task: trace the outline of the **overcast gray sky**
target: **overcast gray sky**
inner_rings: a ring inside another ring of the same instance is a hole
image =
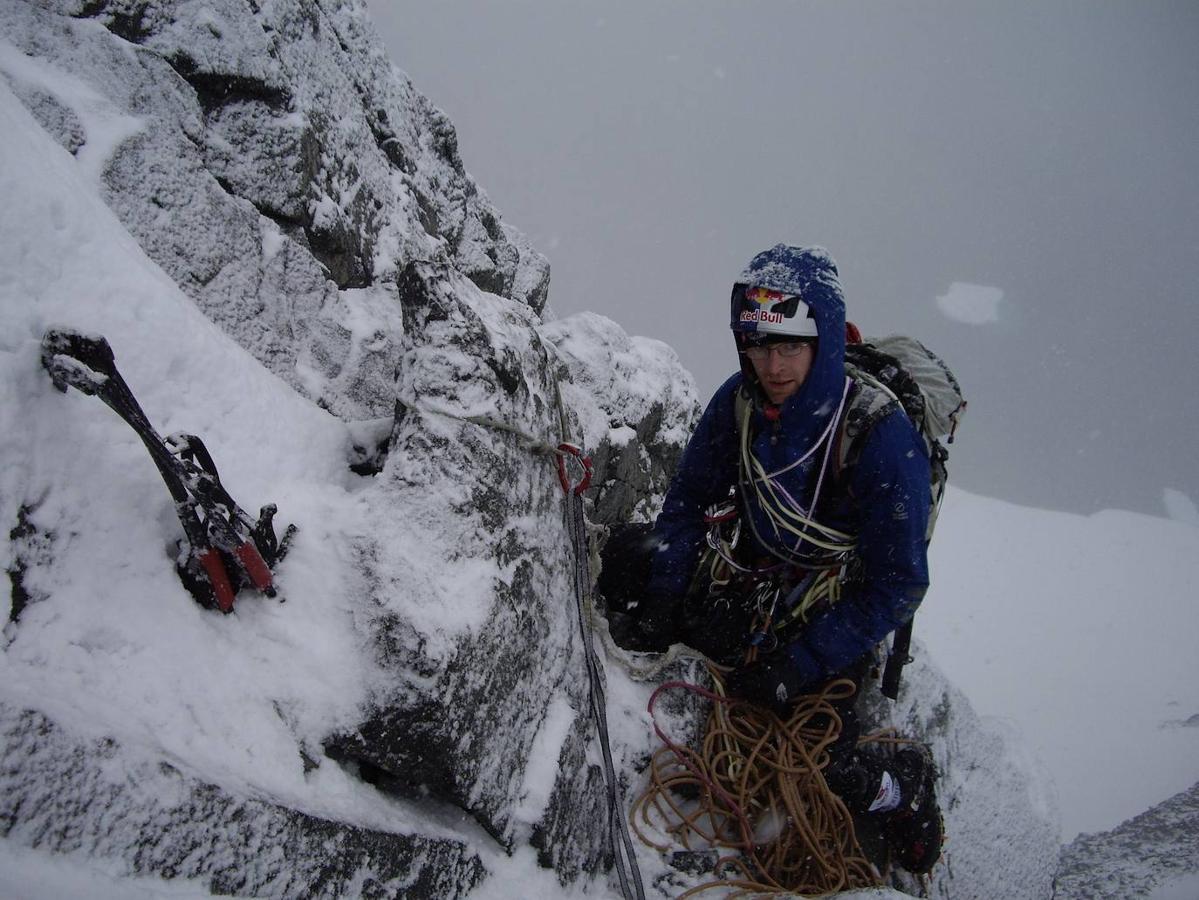
[[[753,253],[779,242],[825,245],[839,262],[852,317],[867,334],[900,331],[916,335],[944,356],[958,373],[972,404],[950,461],[951,480],[967,489],[1032,505],[1085,511],[1117,506],[1161,514],[1163,488],[1182,490],[1198,503],[1199,376],[1199,2],[817,2],[677,0],[475,0],[367,0],[395,62],[454,121],[465,165],[511,223],[527,233],[552,262],[551,307],[561,316],[589,308],[672,345],[696,377],[704,400],[735,367],[725,308],[732,279]],[[999,294],[950,287],[954,282],[998,289]]]

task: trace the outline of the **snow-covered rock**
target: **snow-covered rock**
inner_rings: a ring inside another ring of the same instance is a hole
[[[1175,898],[1194,896],[1199,882],[1199,783],[1143,813],[1130,819],[1109,832],[1081,835],[1063,849],[1053,897],[1059,900],[1090,898],[1101,900],[1134,897]]]
[[[549,265],[518,232],[501,223],[495,210],[463,169],[452,124],[389,62],[358,1],[292,0],[260,4],[179,0],[20,0],[0,6],[0,27],[6,39],[0,72],[46,130],[75,155],[117,215],[150,256],[214,321],[272,371],[343,418],[364,419],[389,414],[399,322],[388,302],[397,273],[414,260],[445,259],[483,288],[541,309],[548,289]]]
[[[682,369],[674,350],[657,340],[627,336],[615,322],[592,312],[545,324],[541,334],[555,345],[564,367],[562,394],[567,406],[577,414],[585,446],[591,451],[597,473],[593,494],[595,519],[601,523],[654,520],[659,503],[677,462],[678,448],[685,445],[701,410],[692,377]]]
[[[561,525],[562,495],[550,452],[561,432],[552,349],[538,337],[536,314],[529,308],[483,292],[447,265],[412,264],[399,279],[407,346],[400,365],[397,423],[386,464],[365,499],[364,544],[355,550],[378,608],[369,625],[380,664],[389,674],[390,689],[372,698],[368,714],[353,732],[330,737],[325,748],[337,758],[352,760],[402,793],[433,796],[466,810],[504,847],[546,832],[542,810],[529,802],[532,747],[572,765],[559,767],[566,792],[575,778],[592,779],[598,774],[581,763],[588,708],[573,618],[573,556]],[[599,815],[600,792],[592,792],[592,808],[566,822],[570,831]],[[594,871],[603,850],[593,840],[585,864]],[[536,779],[546,778],[546,768],[537,766]]]
[[[337,294],[374,331],[390,372],[386,408],[395,421],[346,424],[301,396],[233,342],[245,335],[172,280],[126,228],[110,189],[0,84],[3,271],[0,299],[4,327],[0,513],[11,529],[2,556],[14,590],[2,659],[5,720],[5,836],[31,848],[120,860],[128,872],[188,878],[257,895],[371,893],[440,896],[463,890],[529,849],[565,883],[600,867],[606,854],[600,789],[573,610],[573,564],[551,447],[578,434],[577,414],[562,418],[557,386],[572,368],[542,334],[536,304],[483,291],[468,270],[445,254],[407,263],[389,286]],[[300,532],[278,579],[286,604],[245,595],[226,619],[197,608],[175,578],[172,555],[180,532],[168,497],[132,432],[95,399],[55,393],[39,362],[40,335],[57,322],[108,336],[122,371],[157,428],[201,433],[235,496],[250,507],[272,498]],[[70,70],[5,49],[4,72],[36,70],[45,95],[66,108],[79,86]],[[384,434],[389,453],[374,477],[353,475],[354,446]],[[247,841],[274,862],[243,873],[237,844]],[[643,484],[660,495],[668,461],[648,462]],[[611,352],[592,340],[586,355],[596,361],[630,343],[613,325]],[[647,438],[664,452],[679,452],[682,429]],[[114,40],[105,30],[66,18],[54,27]],[[691,383],[672,357],[662,357],[666,381]],[[377,854],[393,856],[408,872],[372,862]],[[310,855],[310,865],[288,869],[292,851]],[[44,8],[22,11],[44,25]],[[625,409],[619,424],[642,425]],[[153,162],[170,171],[170,155]]]
[[[41,714],[0,704],[0,763],[4,771],[0,818],[8,840],[58,853],[123,862],[129,872],[154,872],[168,878],[203,878],[211,893],[244,896],[326,897],[403,895],[453,897],[465,895],[487,873],[478,856],[459,840],[413,834],[406,835],[353,826],[317,817],[261,799],[236,795],[186,775],[162,757],[140,756],[111,738],[80,742]]]

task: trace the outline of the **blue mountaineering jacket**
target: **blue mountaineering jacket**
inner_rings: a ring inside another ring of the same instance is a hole
[[[850,666],[914,614],[929,584],[925,536],[930,507],[930,469],[925,443],[906,414],[897,406],[858,438],[856,461],[835,478],[827,471],[815,515],[819,523],[856,535],[857,576],[845,583],[840,601],[819,613],[783,648],[802,683],[813,686]],[[676,607],[686,594],[705,543],[705,510],[726,501],[738,478],[739,438],[735,394],[749,380],[751,391],[758,391],[751,369],[746,366],[717,389],[686,448],[653,530],[656,543],[647,595],[652,610]],[[812,369],[800,389],[783,403],[774,422],[765,417],[761,403],[755,403],[751,421],[752,452],[767,472],[776,472],[802,457],[826,430],[838,408],[844,386],[844,303],[833,267],[831,278],[805,285],[802,295],[812,312],[820,335]],[[756,529],[743,528],[741,540],[750,542],[752,557],[768,553],[756,539],[790,550],[795,538],[785,543],[748,491],[740,491],[741,516],[753,516]],[[779,476],[787,492],[808,508],[824,453],[818,450],[804,463]]]

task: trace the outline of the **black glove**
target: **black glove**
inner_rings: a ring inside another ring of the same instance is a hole
[[[775,712],[783,717],[791,702],[805,692],[805,685],[796,666],[784,652],[772,654],[731,672],[725,676],[725,687],[727,694]]]
[[[674,633],[654,627],[653,620],[638,619],[628,614],[610,611],[607,615],[610,633],[614,642],[623,649],[638,652],[665,652],[674,640]]]

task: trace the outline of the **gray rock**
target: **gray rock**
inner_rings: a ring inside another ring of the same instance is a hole
[[[38,712],[0,706],[0,835],[49,852],[82,854],[122,861],[127,873],[202,880],[212,893],[259,897],[299,897],[445,898],[464,896],[486,874],[480,859],[460,842],[411,834],[386,833],[315,817],[259,799],[235,796],[222,788],[196,780],[169,763],[142,757],[115,740],[82,740]]]
[[[36,506],[23,504],[18,510],[16,523],[9,533],[11,559],[7,568],[10,585],[10,607],[8,619],[10,623],[16,623],[27,606],[43,599],[48,595],[48,590],[36,583],[38,576],[53,564],[53,550],[54,534],[39,527],[35,520]]]
[[[615,322],[591,312],[548,323],[540,329],[543,337],[555,346],[559,358],[563,397],[580,422],[583,442],[594,462],[593,498],[595,522],[652,521],[701,411],[693,379],[682,367],[673,349],[659,341],[627,335]]]
[[[398,311],[388,309],[397,275],[412,260],[445,260],[482,287],[541,310],[548,290],[549,265],[518,232],[504,224],[463,168],[453,127],[388,60],[360,2],[295,0],[267,5],[177,0],[49,0],[40,4],[7,4],[0,12],[5,37],[38,62],[70,74],[76,91],[72,106],[30,84],[15,84],[18,95],[51,133],[73,153],[87,148],[110,205],[146,251],[207,314],[272,371],[343,418],[366,419],[389,413],[399,337]],[[393,350],[384,365],[376,358]]]
[[[355,732],[333,735],[325,744],[330,756],[353,763],[386,788],[406,797],[432,796],[469,812],[503,848],[529,839],[564,883],[597,870],[607,858],[606,832],[594,824],[604,821],[602,776],[585,752],[593,734],[574,607],[573,555],[562,521],[563,499],[550,450],[565,438],[557,378],[568,376],[579,380],[564,385],[589,412],[615,402],[577,369],[563,364],[530,310],[479,291],[464,275],[443,264],[412,263],[399,279],[399,298],[404,314],[406,348],[400,368],[397,415],[388,460],[368,495],[379,520],[368,530],[378,538],[360,557],[378,589],[372,628],[378,661],[398,688],[375,698],[374,707]],[[400,508],[428,535],[427,553],[473,567],[492,566],[472,595],[452,598],[469,617],[483,623],[477,631],[446,636],[444,620],[424,618],[415,604],[396,599],[403,591],[388,570],[385,520]],[[556,759],[554,782],[543,810],[521,812],[530,779],[544,778],[547,751]],[[609,322],[608,341],[586,337],[589,357],[614,359],[629,339]],[[650,427],[645,442],[676,456],[681,444]],[[637,410],[626,407],[606,429],[641,424]],[[647,471],[636,474],[645,486],[655,485],[645,456]],[[690,384],[672,356],[673,378]],[[554,728],[562,732],[548,744],[537,743]],[[686,403],[674,418],[695,414]]]
[[[1080,835],[1062,850],[1060,867],[1054,884],[1056,900],[1101,900],[1147,896],[1156,888],[1167,886],[1173,881],[1199,873],[1199,787],[1199,783],[1105,833]]]

